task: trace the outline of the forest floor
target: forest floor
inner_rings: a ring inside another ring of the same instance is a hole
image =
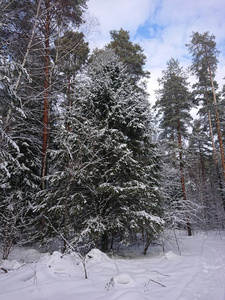
[[[161,247],[150,247],[146,256],[141,255],[142,247],[131,248],[122,252],[123,256],[110,257],[96,249],[92,250],[86,257],[85,264],[88,279],[85,279],[84,266],[80,258],[74,253],[62,256],[60,252],[46,253],[41,253],[36,250],[22,248],[13,250],[7,260],[0,261],[0,300],[107,300],[141,300],[145,299],[158,300],[225,300],[225,232],[213,232],[199,232],[188,238],[184,232],[177,232],[178,244],[174,237],[166,239],[163,252]]]

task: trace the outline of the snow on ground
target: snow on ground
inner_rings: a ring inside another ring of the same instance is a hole
[[[52,255],[40,253],[36,250],[18,249],[13,251],[7,261],[0,261],[0,283],[0,300],[95,300],[142,300],[146,299],[157,300],[225,300],[225,232],[212,232],[210,233],[199,233],[194,236],[190,237],[178,233],[179,250],[174,240],[173,244],[169,239],[165,242],[164,253],[157,252],[151,248],[146,256],[140,255],[140,249],[129,253],[129,259],[125,257],[110,257],[96,249],[91,250],[86,257],[85,263],[88,279],[85,279],[83,263],[77,254],[64,255],[54,251]],[[8,270],[7,274],[4,269]]]

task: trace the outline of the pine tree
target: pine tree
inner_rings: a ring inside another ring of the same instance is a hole
[[[191,198],[195,200],[196,204],[200,205],[203,208],[199,211],[197,220],[198,228],[204,229],[221,228],[224,216],[223,215],[223,208],[221,195],[221,191],[217,177],[217,170],[215,165],[211,147],[210,139],[208,137],[208,121],[206,116],[206,120],[201,119],[195,120],[191,136],[190,137],[188,150],[189,150],[187,159],[188,161],[188,166],[189,182],[188,193]]]
[[[213,175],[216,169],[215,178],[213,179],[217,178],[218,182],[215,186],[219,185],[220,195],[218,198],[219,200],[220,198],[224,199],[223,188],[224,184],[223,180],[223,176],[221,176],[220,163],[219,148],[218,141],[219,140],[215,139],[217,133],[216,126],[216,118],[214,106],[213,101],[213,94],[210,87],[211,85],[209,80],[204,80],[202,76],[200,81],[193,85],[193,89],[194,101],[198,106],[198,110],[199,120],[201,124],[199,125],[202,129],[204,133],[205,140],[204,142],[206,146],[209,143],[211,143],[211,147],[208,147],[212,153],[213,157],[212,165],[212,169]],[[215,88],[217,88],[217,84],[215,81],[214,84]],[[218,113],[219,111],[219,105],[218,107]]]
[[[162,136],[167,139],[172,146],[172,160],[176,167],[177,161],[179,165],[181,188],[183,200],[186,201],[187,197],[185,179],[183,147],[183,139],[187,136],[188,128],[191,119],[190,112],[191,107],[190,96],[188,89],[187,77],[183,69],[179,65],[179,61],[172,59],[167,63],[167,69],[163,71],[163,75],[161,79],[158,80],[161,87],[157,92],[158,98],[154,107],[158,109],[160,117],[160,126],[162,129]],[[191,235],[191,230],[190,223],[187,215],[187,225],[188,235]]]
[[[50,127],[49,120],[50,116],[51,100],[50,94],[51,90],[51,70],[52,68],[50,62],[51,58],[50,45],[52,38],[56,32],[56,28],[62,28],[61,30],[68,26],[70,22],[71,23],[76,26],[80,25],[83,21],[82,16],[83,11],[86,4],[86,0],[79,0],[73,1],[69,0],[65,1],[45,0],[44,5],[42,12],[42,16],[40,19],[40,23],[44,22],[44,26],[40,27],[40,32],[43,36],[44,56],[44,90],[43,95],[44,101],[43,110],[43,146],[42,155],[43,153],[42,162],[42,189],[46,189],[46,182],[45,177],[47,174],[47,152],[49,145],[49,131]]]
[[[54,89],[49,88],[53,86],[52,77],[53,69],[50,49],[53,45],[56,38],[56,32],[64,32],[72,17],[74,24],[79,25],[82,20],[82,12],[86,1],[24,1],[0,1],[1,11],[0,33],[1,84],[0,88],[1,94],[0,104],[1,130],[1,211],[3,219],[1,226],[1,237],[4,241],[4,257],[7,257],[10,247],[23,241],[31,240],[31,232],[34,224],[38,220],[31,210],[36,200],[35,196],[40,188],[41,176],[46,165],[45,160],[47,153],[43,148],[42,132],[44,137],[49,136],[49,126],[45,125],[50,121],[49,111]],[[54,94],[54,99],[60,99],[59,92]],[[45,106],[43,115],[43,98],[48,107]],[[43,126],[47,130],[47,134],[43,133]],[[46,180],[42,177],[42,187]],[[41,153],[45,154],[41,162]],[[32,237],[36,237],[34,231]]]
[[[221,128],[223,138],[223,142],[225,139],[225,114],[224,110],[225,100],[225,86],[224,84],[222,90],[218,103],[219,101],[218,106],[218,108],[220,116]]]
[[[86,6],[86,0],[78,0],[74,1],[70,0],[62,1],[55,0],[35,1],[21,1],[15,0],[7,3],[7,15],[13,15],[11,30],[4,28],[4,35],[6,44],[10,51],[12,56],[18,61],[23,62],[23,66],[27,71],[32,81],[28,85],[23,87],[25,93],[36,102],[36,108],[40,113],[39,122],[42,122],[42,159],[41,157],[42,190],[46,187],[45,175],[47,175],[47,151],[50,141],[51,115],[51,110],[52,102],[57,102],[60,93],[56,91],[58,84],[53,81],[54,70],[56,67],[52,55],[52,49],[54,46],[54,41],[60,38],[73,23],[73,28],[78,28],[83,21],[82,15]],[[17,89],[21,89],[21,81],[19,79]],[[11,43],[12,39],[15,42]]]
[[[146,57],[144,53],[143,54],[143,50],[139,44],[131,42],[129,32],[121,28],[119,31],[115,30],[110,31],[110,33],[112,40],[107,46],[108,47],[114,49],[115,52],[124,64],[126,66],[127,72],[131,75],[132,79],[134,82],[138,82],[141,78],[145,77],[149,77],[150,73],[144,70],[143,68],[146,62]]]
[[[88,43],[84,41],[84,35],[80,32],[66,31],[63,36],[59,37],[55,42],[55,49],[51,50],[54,52],[54,63],[57,67],[55,68],[54,75],[58,79],[55,79],[57,83],[58,89],[62,92],[68,97],[66,101],[68,105],[71,105],[71,95],[73,92],[73,88],[76,76],[78,72],[87,59],[89,51]]]
[[[210,82],[214,111],[216,118],[216,127],[218,138],[219,143],[221,160],[224,180],[225,180],[225,169],[224,148],[222,138],[220,122],[218,110],[218,102],[216,94],[215,82],[214,82],[217,66],[218,61],[217,59],[219,52],[216,48],[215,36],[207,32],[200,34],[198,32],[194,32],[191,37],[191,42],[187,46],[193,58],[192,61],[191,71],[196,75],[199,81],[203,85],[204,89],[204,95],[207,96],[207,100],[204,105],[209,104],[209,100],[207,94]],[[214,142],[212,131],[211,117],[209,113],[209,121],[211,133],[212,145]],[[216,164],[218,164],[215,151],[215,147],[213,144],[214,152],[214,159]]]

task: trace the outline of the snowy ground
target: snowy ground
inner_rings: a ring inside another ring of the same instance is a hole
[[[129,252],[129,258],[110,258],[98,250],[91,250],[86,259],[86,266],[88,279],[84,279],[84,270],[83,265],[76,254],[62,256],[58,251],[51,254],[40,254],[37,250],[18,249],[11,253],[8,261],[0,261],[0,268],[7,269],[8,273],[1,269],[0,274],[0,300],[107,300],[141,300],[145,299],[156,300],[225,300],[225,232],[213,232],[209,233],[199,233],[192,237],[188,237],[183,234],[178,234],[181,256],[175,243],[165,242],[165,254],[152,252],[150,248],[147,256],[140,255],[140,248]]]

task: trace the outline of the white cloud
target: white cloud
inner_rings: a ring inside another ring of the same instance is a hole
[[[95,41],[94,46],[99,47],[103,46],[110,41],[110,37],[109,30],[119,30],[121,27],[126,30],[130,31],[131,35],[135,34],[137,28],[144,20],[148,18],[149,12],[153,7],[154,1],[142,0],[140,5],[140,0],[89,0],[87,4],[88,4],[89,12],[98,18],[100,27],[99,29],[100,33],[98,37],[98,41]]]
[[[121,28],[130,31],[131,38],[142,46],[147,57],[147,62],[146,67],[151,73],[151,78],[148,85],[151,96],[151,101],[154,101],[154,90],[158,88],[157,82],[157,78],[161,77],[161,71],[166,68],[167,61],[172,57],[178,59],[184,67],[187,67],[191,62],[187,47],[184,45],[190,41],[190,36],[194,30],[201,33],[208,31],[216,36],[217,47],[221,52],[217,75],[217,79],[221,87],[224,82],[222,79],[225,75],[225,53],[224,48],[225,42],[224,31],[225,19],[224,0],[140,0],[89,0],[88,3],[90,13],[97,17],[100,23],[100,35],[96,36],[94,42],[90,46],[97,47],[101,47],[110,42],[110,36],[109,31],[115,29],[117,30]]]
[[[142,0],[140,5],[140,0],[107,0],[89,0],[88,3],[89,10],[98,17],[101,25],[102,32],[107,32],[113,29],[119,29],[120,27],[129,28],[130,32],[134,32],[139,25],[149,16],[149,12],[152,8],[152,1],[146,0]]]

